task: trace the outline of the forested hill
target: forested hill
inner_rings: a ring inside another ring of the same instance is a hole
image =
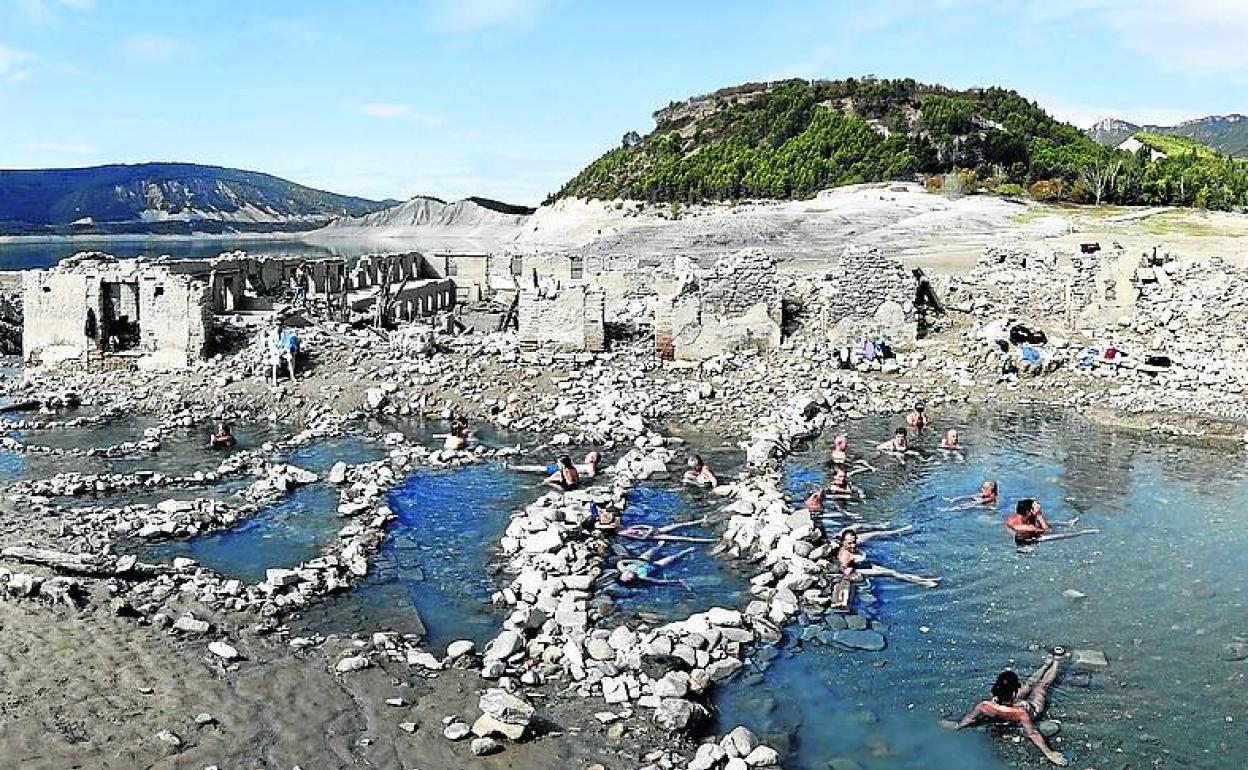
[[[655,113],[656,128],[644,137],[630,131],[618,147],[607,152],[569,181],[554,197],[622,198],[687,202],[749,198],[803,198],[829,187],[865,182],[925,178],[934,186],[951,181],[963,189],[1083,202],[1194,205],[1222,208],[1244,205],[1248,191],[1248,166],[1215,153],[1153,159],[1148,152],[1133,154],[1100,146],[1072,125],[1055,120],[1034,103],[1011,90],[992,88],[959,91],[909,80],[848,79],[841,81],[789,81],[743,85],[673,104]]]
[[[337,217],[362,215],[385,208],[395,201],[374,201],[313,189],[264,173],[186,163],[145,163],[66,169],[0,171],[0,234],[101,233],[167,233],[302,230],[321,226]]]

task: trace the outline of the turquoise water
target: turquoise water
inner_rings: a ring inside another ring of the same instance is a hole
[[[742,597],[748,589],[748,577],[725,560],[711,555],[712,545],[698,543],[666,542],[655,558],[662,558],[692,548],[690,553],[661,570],[656,577],[681,581],[683,585],[622,585],[612,579],[602,591],[612,597],[615,607],[627,615],[650,620],[680,620],[715,606],[734,608],[740,605]],[[674,522],[696,520],[706,515],[712,518],[708,525],[682,529],[672,534],[699,537],[715,537],[723,530],[715,523],[724,500],[699,489],[647,485],[636,488],[629,496],[623,519],[625,525],[645,524],[657,527]],[[612,542],[616,552],[606,559],[605,568],[612,568],[623,551],[632,559],[658,543],[619,537]]]
[[[298,488],[287,497],[265,508],[228,530],[183,540],[173,540],[133,545],[129,550],[146,558],[166,562],[178,556],[188,557],[227,577],[255,583],[264,579],[266,569],[272,567],[293,567],[317,556],[334,541],[339,530],[350,521],[337,516],[338,492],[327,485],[319,483]]]
[[[1058,747],[1080,768],[1228,768],[1248,757],[1248,720],[1243,695],[1248,663],[1219,661],[1221,645],[1248,635],[1248,473],[1242,452],[1156,444],[1148,439],[1094,427],[1077,418],[1035,411],[969,416],[948,426],[960,428],[969,449],[963,458],[936,452],[934,435],[918,441],[927,460],[876,463],[881,471],[854,477],[869,494],[866,503],[849,507],[864,520],[916,525],[918,533],[863,545],[873,560],[899,570],[943,576],[940,588],[931,589],[874,579],[876,603],[857,610],[884,626],[889,648],[879,653],[852,652],[797,640],[802,629],[794,627],[763,675],[740,678],[718,694],[719,726],[747,724],[788,750],[785,766],[794,770],[823,770],[831,759],[851,759],[864,769],[1045,767],[1035,747],[1014,742],[1018,730],[993,727],[951,734],[936,726],[940,717],[956,718],[986,693],[998,670],[1011,665],[1025,675],[1043,660],[1039,647],[1054,644],[1105,651],[1110,667],[1089,672],[1068,669],[1055,688],[1046,716],[1063,723]],[[1022,496],[1040,498],[1050,523],[1080,518],[1075,528],[1099,528],[1101,534],[1048,543],[1020,552],[1002,526],[1005,508]],[[973,493],[985,477],[1001,481],[1001,511],[941,512],[945,497]],[[790,464],[791,479],[823,476],[822,445]],[[863,447],[886,438],[890,425],[864,422],[849,426],[854,442]],[[1077,600],[1062,595],[1069,589],[1087,596]],[[795,503],[804,486],[792,481]]]
[[[299,627],[340,629],[385,628],[408,633],[423,630],[430,648],[441,648],[451,641],[466,638],[483,644],[498,633],[502,618],[489,603],[490,596],[500,586],[490,565],[512,512],[522,508],[548,491],[536,485],[536,477],[518,474],[491,463],[444,471],[422,471],[413,475],[389,494],[389,503],[397,517],[367,579],[352,590],[304,613]]]

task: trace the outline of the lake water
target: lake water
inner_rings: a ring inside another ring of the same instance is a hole
[[[64,258],[81,251],[102,251],[120,258],[148,257],[153,258],[167,255],[175,259],[202,259],[214,257],[225,251],[242,250],[257,256],[276,256],[318,259],[333,256],[349,258],[385,250],[376,244],[346,239],[312,243],[293,238],[222,238],[198,236],[178,238],[135,237],[131,238],[20,239],[0,240],[0,271],[51,267]]]
[[[1108,668],[1088,671],[1069,667],[1054,689],[1046,716],[1063,724],[1057,746],[1080,768],[1241,768],[1248,759],[1248,663],[1219,660],[1223,644],[1248,637],[1248,473],[1243,452],[1170,445],[1095,427],[1076,417],[1037,411],[969,415],[936,427],[960,427],[968,449],[964,457],[940,454],[931,435],[919,442],[930,458],[901,465],[865,454],[881,470],[856,477],[869,499],[849,509],[862,520],[915,525],[917,533],[863,545],[874,561],[900,570],[943,577],[935,590],[875,578],[875,603],[857,609],[885,628],[888,649],[871,654],[798,641],[801,629],[793,626],[763,673],[741,678],[718,693],[719,727],[746,724],[786,751],[789,770],[837,768],[997,768],[1046,766],[1042,756],[1013,729],[991,727],[951,733],[937,727],[941,717],[956,719],[986,693],[999,670],[1013,666],[1024,676],[1042,661],[1045,645],[1100,650],[1110,659]],[[1098,528],[1100,533],[1018,550],[1002,525],[1005,509],[1023,496],[1040,498],[1050,522],[1079,521],[1066,529]],[[1001,482],[1001,511],[942,512],[947,497],[971,493],[985,477]],[[789,464],[795,505],[810,478],[823,477],[823,444]],[[859,449],[887,438],[890,424],[866,422],[848,426]]]

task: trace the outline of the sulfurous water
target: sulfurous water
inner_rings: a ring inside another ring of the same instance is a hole
[[[1015,728],[979,727],[956,733],[939,728],[940,718],[956,719],[987,692],[997,672],[1011,666],[1025,676],[1042,661],[1046,645],[1104,651],[1110,665],[1102,669],[1067,664],[1044,715],[1062,725],[1054,744],[1078,768],[1231,768],[1248,763],[1248,662],[1223,660],[1223,645],[1248,638],[1248,472],[1243,451],[1173,445],[1094,426],[1077,417],[1038,410],[938,416],[936,428],[959,427],[968,448],[964,455],[940,453],[931,433],[917,443],[926,457],[902,464],[865,449],[887,437],[892,425],[868,420],[848,426],[856,453],[880,469],[854,478],[868,494],[840,520],[915,525],[917,533],[863,544],[872,560],[895,569],[943,578],[935,590],[873,578],[874,601],[855,608],[884,632],[889,644],[882,652],[853,651],[824,644],[813,628],[789,627],[784,644],[761,655],[752,672],[719,690],[717,727],[746,724],[786,751],[785,766],[794,770],[914,768],[1037,768],[1048,764]],[[1019,550],[1003,527],[1004,511],[1020,497],[1037,497],[1059,532],[1099,528],[1100,532]],[[949,497],[972,493],[986,477],[1001,482],[1001,510],[942,511]],[[795,506],[811,480],[825,476],[823,443],[789,463],[789,480]]]
[[[266,507],[227,530],[182,540],[173,540],[137,545],[130,550],[148,559],[167,561],[180,556],[189,557],[227,577],[256,582],[264,579],[266,569],[272,567],[292,567],[317,556],[332,542],[346,522],[337,516],[338,492],[322,482],[298,488],[285,498]]]

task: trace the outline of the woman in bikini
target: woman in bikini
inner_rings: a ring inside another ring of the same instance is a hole
[[[1065,654],[1061,648],[1055,648],[1041,667],[1023,685],[1015,672],[1007,670],[999,674],[992,688],[992,699],[981,701],[971,708],[956,726],[958,730],[971,726],[982,718],[1019,724],[1030,741],[1037,746],[1050,762],[1060,767],[1069,763],[1062,754],[1052,749],[1034,724],[1046,708],[1048,691],[1059,673],[1061,656]]]
[[[677,522],[658,527],[645,524],[634,524],[619,530],[618,534],[622,537],[635,540],[674,541],[701,543],[716,543],[717,539],[671,534],[682,529],[691,527],[704,526],[709,522],[708,518],[704,517],[696,520]]]
[[[575,490],[580,484],[580,475],[569,456],[564,455],[559,458],[557,471],[548,477],[544,483],[554,486],[565,491]]]

